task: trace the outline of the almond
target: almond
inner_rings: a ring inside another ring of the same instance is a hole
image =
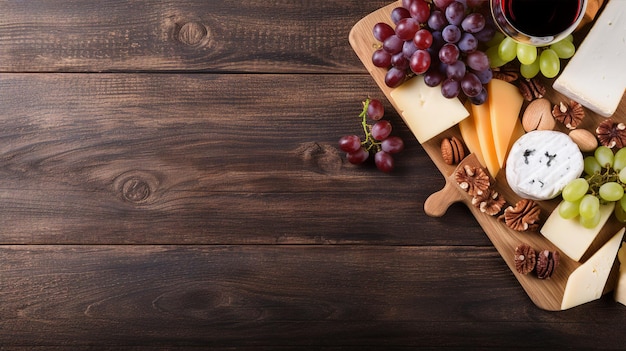
[[[556,127],[556,122],[552,114],[552,104],[547,98],[539,98],[530,102],[524,111],[522,118],[522,124],[525,131],[528,132],[535,130],[552,130]]]
[[[591,132],[585,129],[575,129],[570,131],[568,135],[569,135],[572,140],[578,145],[579,149],[583,152],[590,152],[595,150],[598,146],[598,141],[595,135]]]

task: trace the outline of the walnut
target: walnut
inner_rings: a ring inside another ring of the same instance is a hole
[[[465,166],[458,169],[455,175],[455,179],[460,187],[467,192],[470,196],[481,195],[486,192],[489,188],[491,184],[489,176],[486,172],[482,167],[473,167],[469,165],[465,165]]]
[[[519,78],[518,70],[513,67],[509,65],[503,65],[505,66],[494,68],[492,70],[492,78],[502,80],[506,82],[511,83],[515,81]]]
[[[536,253],[534,249],[527,244],[523,244],[518,245],[515,249],[514,261],[515,263],[515,268],[518,273],[525,275],[531,272],[535,269],[536,261]]]
[[[538,229],[540,216],[541,210],[535,201],[528,199],[522,199],[515,204],[515,206],[510,206],[506,208],[504,212],[498,219],[504,220],[505,224],[510,228],[517,231],[533,231]]]
[[[560,255],[558,251],[541,250],[537,255],[536,269],[536,273],[539,279],[549,279],[552,275],[558,266]]]
[[[457,137],[452,136],[451,138],[443,138],[441,145],[441,152],[444,162],[449,165],[458,164],[465,156],[465,152],[464,147],[461,141]]]
[[[545,86],[536,78],[532,78],[528,79],[522,79],[518,81],[517,85],[520,92],[526,101],[531,101],[535,99],[543,98],[546,92]]]
[[[472,204],[476,207],[482,212],[492,216],[498,215],[506,202],[498,192],[490,188],[489,191],[486,191],[481,194],[475,195],[472,199]]]
[[[600,123],[596,130],[596,134],[600,143],[601,144],[610,148],[616,148],[618,149],[626,146],[626,125],[621,122],[617,122],[611,119],[606,119]]]
[[[585,112],[583,106],[579,103],[573,100],[570,100],[569,103],[561,102],[553,107],[552,114],[555,118],[562,123],[569,129],[576,129],[583,120],[585,116]]]

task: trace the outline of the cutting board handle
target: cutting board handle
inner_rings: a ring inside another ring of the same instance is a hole
[[[446,213],[448,208],[454,203],[462,201],[465,194],[461,192],[457,185],[447,178],[444,188],[439,191],[430,195],[426,200],[424,204],[424,210],[427,215],[433,217],[442,217]]]

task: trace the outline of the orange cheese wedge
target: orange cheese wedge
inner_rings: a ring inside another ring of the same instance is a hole
[[[494,143],[494,139],[491,119],[490,114],[490,107],[491,101],[488,101],[480,105],[476,105],[472,104],[471,108],[471,112],[474,118],[476,132],[478,136],[480,144],[480,148],[485,162],[485,166],[493,178],[495,178],[500,169],[500,164],[497,157],[496,150],[496,146]]]
[[[510,83],[497,79],[492,79],[487,85],[489,108],[489,113],[493,138],[493,146],[497,160],[498,168],[504,167],[507,155],[515,129],[520,122],[519,116],[524,99],[516,86]]]
[[[458,125],[464,142],[469,152],[475,154],[478,160],[483,167],[487,166],[486,165],[482,152],[478,135],[476,131],[475,123],[475,119],[471,108],[471,104],[468,100],[465,105],[465,107],[470,114],[467,118],[461,121]]]

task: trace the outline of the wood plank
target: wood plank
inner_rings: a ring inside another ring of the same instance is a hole
[[[0,120],[0,195],[2,243],[24,244],[121,243],[361,243],[414,244],[441,243],[488,244],[483,234],[465,208],[457,206],[445,219],[431,219],[423,214],[423,201],[441,186],[444,180],[392,108],[388,106],[390,120],[408,147],[397,157],[398,171],[390,176],[370,167],[357,167],[346,162],[336,146],[340,135],[359,133],[361,102],[366,96],[377,96],[377,89],[368,76],[282,75],[4,74],[0,76],[0,104],[5,108]],[[293,96],[294,89],[316,94]],[[423,232],[425,223],[438,230]]]
[[[306,1],[302,2],[264,1],[249,0],[236,3],[198,0],[191,1],[151,0],[126,1],[106,0],[94,2],[82,0],[53,0],[44,2],[4,1],[0,3],[0,71],[9,72],[69,71],[78,72],[172,70],[198,71],[275,72],[365,72],[347,43],[349,28],[364,15],[388,3],[384,0],[351,2]]]
[[[75,347],[83,345],[132,346],[201,345],[226,346],[384,346],[461,347],[469,345],[488,345],[496,349],[530,344],[556,348],[565,344],[591,348],[601,338],[605,348],[620,348],[626,340],[623,334],[615,333],[615,327],[626,322],[624,307],[607,298],[564,312],[554,313],[538,310],[524,293],[495,250],[490,247],[391,247],[345,246],[36,246],[0,246],[0,297],[3,307],[0,322],[0,343],[4,346],[56,346]]]

